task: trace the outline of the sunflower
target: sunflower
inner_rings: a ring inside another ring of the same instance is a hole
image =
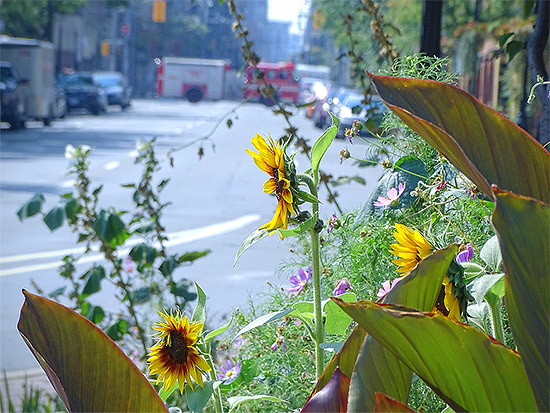
[[[401,224],[395,223],[396,229],[394,236],[398,243],[392,244],[390,245],[391,249],[389,252],[401,258],[391,261],[401,267],[396,271],[404,275],[408,274],[419,262],[433,252],[433,248],[419,232],[415,230],[414,231]]]
[[[259,228],[260,229],[266,228],[270,232],[280,227],[286,229],[288,224],[289,216],[294,213],[293,200],[293,196],[290,188],[291,184],[285,169],[284,153],[279,143],[276,144],[269,135],[267,142],[263,136],[258,134],[252,138],[252,143],[258,153],[245,149],[252,157],[257,166],[263,171],[267,173],[270,177],[263,185],[264,192],[269,194],[274,193],[278,202],[276,210],[272,220]]]
[[[190,376],[202,387],[203,386],[202,371],[211,371],[210,367],[199,353],[195,346],[199,335],[203,327],[203,323],[189,323],[187,316],[183,317],[178,310],[175,315],[170,309],[170,314],[158,312],[164,318],[151,328],[158,331],[156,337],[159,341],[151,349],[148,360],[151,374],[158,374],[157,385],[164,377],[164,390],[171,389],[177,378],[180,391],[183,395],[185,380],[193,390],[193,387]]]
[[[455,296],[453,289],[453,284],[447,275],[443,281],[443,285],[440,292],[439,296],[434,307],[433,312],[447,317],[451,320],[461,322],[460,313],[460,307],[459,300]]]

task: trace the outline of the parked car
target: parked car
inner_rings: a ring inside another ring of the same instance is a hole
[[[54,106],[53,115],[55,119],[65,118],[68,110],[67,105],[66,95],[63,86],[62,88],[59,84],[56,86],[55,93]]]
[[[69,111],[77,109],[85,109],[94,115],[98,115],[106,111],[107,101],[105,90],[98,84],[94,80],[91,73],[85,72],[74,72],[74,73],[58,75],[58,84],[63,87],[66,97],[67,107]]]
[[[107,95],[107,100],[109,105],[119,105],[122,109],[126,109],[131,104],[130,100],[132,89],[128,84],[127,80],[121,72],[94,72],[92,75],[95,82],[99,84],[105,91]]]
[[[357,94],[357,91],[353,89],[342,87],[330,89],[326,98],[317,100],[313,108],[313,112],[312,117],[314,124],[317,128],[324,129],[330,125],[332,121],[327,111],[329,111],[334,114],[338,113],[338,109],[344,99],[351,94]]]
[[[357,94],[351,94],[346,97],[338,108],[335,114],[340,118],[340,127],[337,136],[339,138],[344,138],[345,130],[347,129],[351,129],[354,121],[357,120],[364,121],[369,118],[373,120],[373,128],[378,128],[383,119],[384,113],[388,111],[387,107],[383,103],[377,95],[370,96],[370,103],[366,105],[362,103],[364,96]],[[362,136],[371,136],[372,134],[367,130],[363,129],[360,134]]]
[[[26,103],[26,96],[23,86],[27,84],[27,80],[18,79],[14,72],[11,63],[2,61],[0,64],[0,95],[1,105],[0,116],[2,122],[9,122],[11,129],[18,129],[25,125],[24,124]]]
[[[300,95],[299,100],[301,104],[306,104],[315,101],[322,100],[326,99],[328,91],[328,85],[322,79],[312,78],[301,78],[300,81]],[[308,106],[306,112],[306,118],[312,118],[313,114],[313,106]]]

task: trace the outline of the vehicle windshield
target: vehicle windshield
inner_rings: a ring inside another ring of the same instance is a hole
[[[60,83],[65,86],[72,86],[89,85],[93,85],[94,83],[92,77],[88,76],[76,75],[68,75],[66,76],[60,77]]]
[[[119,76],[113,75],[94,75],[93,77],[95,81],[103,87],[118,86],[122,86],[123,84],[122,80]]]
[[[0,80],[5,81],[14,81],[15,79],[11,70],[9,67],[0,67]]]

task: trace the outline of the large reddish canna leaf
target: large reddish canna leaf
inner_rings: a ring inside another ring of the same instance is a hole
[[[338,365],[344,374],[351,378],[349,402],[349,411],[370,411],[374,409],[376,392],[383,392],[404,402],[407,400],[412,378],[412,371],[404,365],[374,340],[365,336],[365,332],[359,325],[353,331],[342,347],[328,364],[318,381],[312,395],[321,390],[328,382]],[[455,255],[458,249],[457,245],[452,245],[444,249],[436,252],[425,259],[406,277],[397,284],[382,301],[406,305],[427,311],[433,308],[444,277],[452,259]]]
[[[46,373],[53,386],[70,412],[167,412],[166,407],[146,378],[139,370],[124,354],[110,338],[88,320],[71,310],[51,300],[23,291],[25,298],[18,324],[18,328],[24,340]]]
[[[325,387],[308,400],[301,411],[302,413],[347,412],[348,396],[350,380],[346,375],[342,373],[340,369],[336,367],[331,378]]]
[[[349,411],[372,411],[375,405],[377,392],[381,392],[401,402],[406,403],[408,398],[413,372],[371,336],[367,335],[358,355],[354,371],[351,377],[349,400]],[[416,308],[422,311],[431,311],[434,306],[444,278],[451,262],[458,249],[458,245],[452,245],[427,257],[408,275],[395,285],[381,302],[405,305]]]
[[[550,203],[550,155],[536,140],[515,124],[461,89],[439,82],[424,80],[371,75],[372,80],[380,96],[387,106],[411,128],[448,159],[483,191],[487,196],[492,197],[491,185]]]
[[[374,413],[390,413],[388,412],[397,413],[405,413],[416,412],[406,405],[382,393],[376,393],[376,403],[374,409]]]
[[[550,398],[549,394],[550,384],[550,206],[534,199],[495,189],[496,205],[492,220],[500,244],[505,270],[505,281],[506,301],[510,324],[540,411],[550,411]]]
[[[430,313],[423,313],[407,307],[373,303],[366,301],[348,304],[335,298],[332,299],[382,345],[389,350],[418,375],[457,411],[518,411],[525,412],[536,411],[535,401],[519,354],[477,329],[460,323],[456,323],[443,316]]]

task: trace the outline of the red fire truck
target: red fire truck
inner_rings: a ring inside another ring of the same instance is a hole
[[[260,62],[257,67],[263,74],[263,79],[275,89],[275,99],[282,99],[280,101],[297,104],[300,92],[299,76],[293,63],[289,62],[279,63],[274,63]],[[262,96],[259,91],[263,84],[256,76],[256,69],[252,66],[247,66],[245,73],[245,86],[244,97],[250,101],[254,101],[263,103],[269,106],[273,105],[273,101]]]

